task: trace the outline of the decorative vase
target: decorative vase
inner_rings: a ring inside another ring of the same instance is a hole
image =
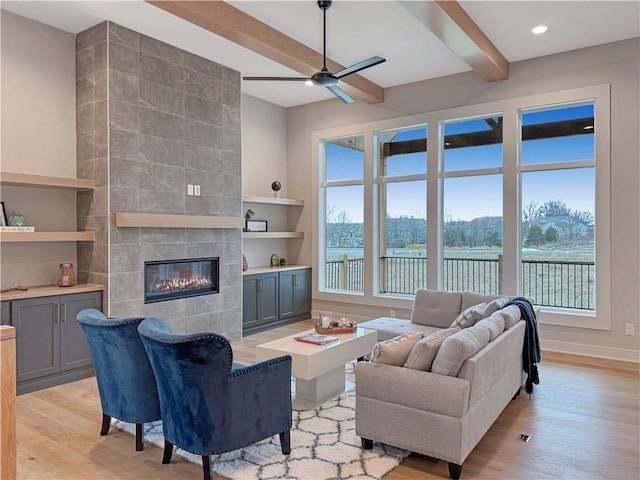
[[[59,269],[57,277],[57,285],[61,287],[68,287],[76,285],[76,281],[73,264],[71,263],[62,263],[59,265]]]
[[[242,256],[243,264],[241,265],[243,265],[242,269],[243,271],[247,271],[249,267],[248,268],[248,263],[245,255]]]
[[[24,215],[19,212],[15,211],[9,215],[9,216],[7,220],[8,225],[11,226],[24,226],[25,224],[25,219]]]

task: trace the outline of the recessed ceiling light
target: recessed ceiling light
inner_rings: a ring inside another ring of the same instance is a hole
[[[305,81],[305,85],[309,86],[313,86],[313,83],[310,79]]]
[[[547,31],[547,26],[543,25],[539,25],[530,30],[535,34],[541,34]]]

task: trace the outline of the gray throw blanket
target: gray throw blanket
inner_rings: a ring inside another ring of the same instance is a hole
[[[537,365],[541,360],[541,355],[536,316],[532,305],[525,297],[515,297],[504,306],[514,305],[518,306],[521,312],[521,316],[525,320],[526,324],[522,355],[523,359],[523,371],[528,374],[525,386],[525,390],[528,394],[532,393],[534,384],[539,385],[539,379]]]

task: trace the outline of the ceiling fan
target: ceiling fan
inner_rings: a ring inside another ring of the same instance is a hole
[[[387,61],[386,59],[379,56],[375,56],[360,62],[334,73],[328,71],[326,64],[326,13],[332,4],[332,0],[318,0],[318,6],[323,12],[323,66],[321,70],[315,73],[310,77],[258,77],[244,76],[242,80],[281,81],[309,81],[316,85],[325,87],[341,100],[345,103],[353,103],[356,101],[338,86],[338,83],[341,78]]]

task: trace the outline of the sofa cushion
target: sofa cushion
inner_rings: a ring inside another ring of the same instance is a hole
[[[464,362],[475,354],[488,344],[490,337],[489,329],[484,326],[475,325],[471,327],[464,329],[446,338],[440,348],[433,362],[431,372],[439,374],[453,376],[457,376]]]
[[[406,361],[414,346],[422,337],[422,333],[409,333],[385,341],[379,342],[374,346],[371,357],[371,361],[377,363],[382,363],[397,366],[402,366]]]
[[[424,337],[416,343],[403,366],[408,368],[426,371],[430,371],[434,359],[440,347],[446,338],[460,331],[460,328],[456,327],[441,330]]]
[[[378,333],[377,338],[378,341],[383,341],[408,333],[421,333],[425,336],[440,330],[440,328],[414,324],[410,320],[388,317],[381,317],[358,324],[358,327],[377,330]]]
[[[490,342],[492,341],[504,331],[505,321],[503,316],[496,312],[486,318],[482,319],[475,324],[481,326],[488,328],[490,335]]]
[[[502,315],[505,321],[505,330],[510,328],[521,319],[521,312],[519,308],[515,305],[510,305],[506,307],[499,310],[498,311],[499,314]]]
[[[475,325],[478,320],[484,318],[485,314],[484,314],[487,303],[483,302],[469,307],[460,313],[454,320],[451,325],[451,327],[467,328]]]
[[[492,295],[488,295],[471,292],[463,292],[462,295],[461,307],[461,311],[465,310],[471,306],[479,303],[488,302],[495,300],[499,298],[511,298],[509,297],[500,296]]]
[[[460,313],[460,315],[452,322],[451,327],[467,328],[474,325],[480,320],[488,317],[507,303],[508,299],[506,298],[497,298],[497,299],[487,302],[480,303],[469,307]]]
[[[424,289],[419,289],[416,293],[411,318],[412,323],[443,328],[447,328],[451,325],[452,319],[456,318],[460,313],[462,296],[461,292],[451,292],[435,291]]]

